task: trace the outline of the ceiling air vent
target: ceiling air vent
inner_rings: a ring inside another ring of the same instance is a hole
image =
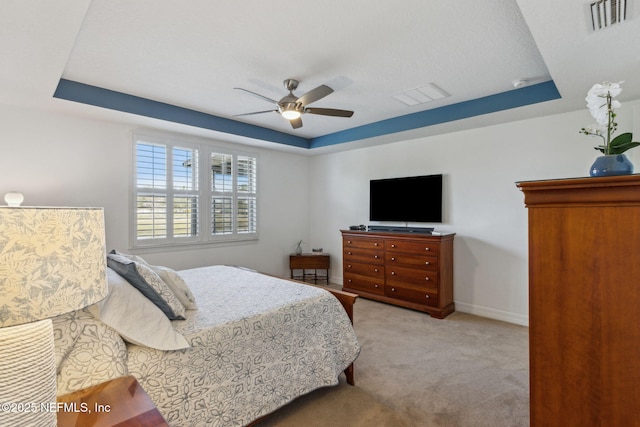
[[[626,0],[601,0],[590,3],[590,7],[593,29],[594,31],[599,30],[624,21],[626,17]]]
[[[429,102],[444,98],[450,96],[450,95],[431,82],[430,84],[392,95],[397,100],[407,105],[412,106]]]

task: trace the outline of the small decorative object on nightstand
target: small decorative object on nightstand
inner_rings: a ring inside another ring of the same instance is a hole
[[[330,256],[326,253],[316,253],[290,254],[290,260],[291,278],[315,283],[322,282],[328,284],[329,280]],[[318,274],[318,270],[323,271],[324,269],[324,274]]]
[[[124,376],[78,391],[58,397],[58,411],[57,415],[58,427],[75,426],[98,426],[139,427],[143,426],[164,427],[169,425],[160,413],[151,399],[133,376]]]

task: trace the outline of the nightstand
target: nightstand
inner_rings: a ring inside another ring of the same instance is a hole
[[[329,254],[323,253],[305,253],[301,254],[290,254],[290,262],[291,278],[316,283],[319,281],[325,281],[327,285],[329,282],[329,276],[330,258]],[[318,270],[324,270],[325,275],[318,275]],[[302,272],[296,275],[295,270],[299,270]]]
[[[58,427],[76,426],[95,427],[169,427],[169,425],[160,413],[151,399],[133,376],[123,376],[91,387],[58,397],[58,410],[57,415]]]

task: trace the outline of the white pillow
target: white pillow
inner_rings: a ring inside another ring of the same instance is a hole
[[[170,320],[184,320],[185,308],[169,287],[148,265],[133,261],[124,256],[115,254],[107,254],[107,265],[124,278],[163,311]]]
[[[161,350],[174,350],[188,348],[189,344],[183,336],[174,330],[169,319],[160,309],[127,281],[112,269],[107,269],[109,292],[106,298],[88,308],[93,315],[104,323],[116,330],[122,338],[131,343]]]
[[[187,284],[179,274],[174,270],[170,268],[162,266],[151,266],[152,270],[157,273],[160,277],[170,288],[178,299],[186,309],[197,309],[197,305],[194,297]]]

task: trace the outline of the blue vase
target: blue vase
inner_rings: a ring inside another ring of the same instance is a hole
[[[624,154],[616,154],[614,155],[605,155],[597,158],[591,167],[589,176],[596,177],[633,174],[633,165]]]

